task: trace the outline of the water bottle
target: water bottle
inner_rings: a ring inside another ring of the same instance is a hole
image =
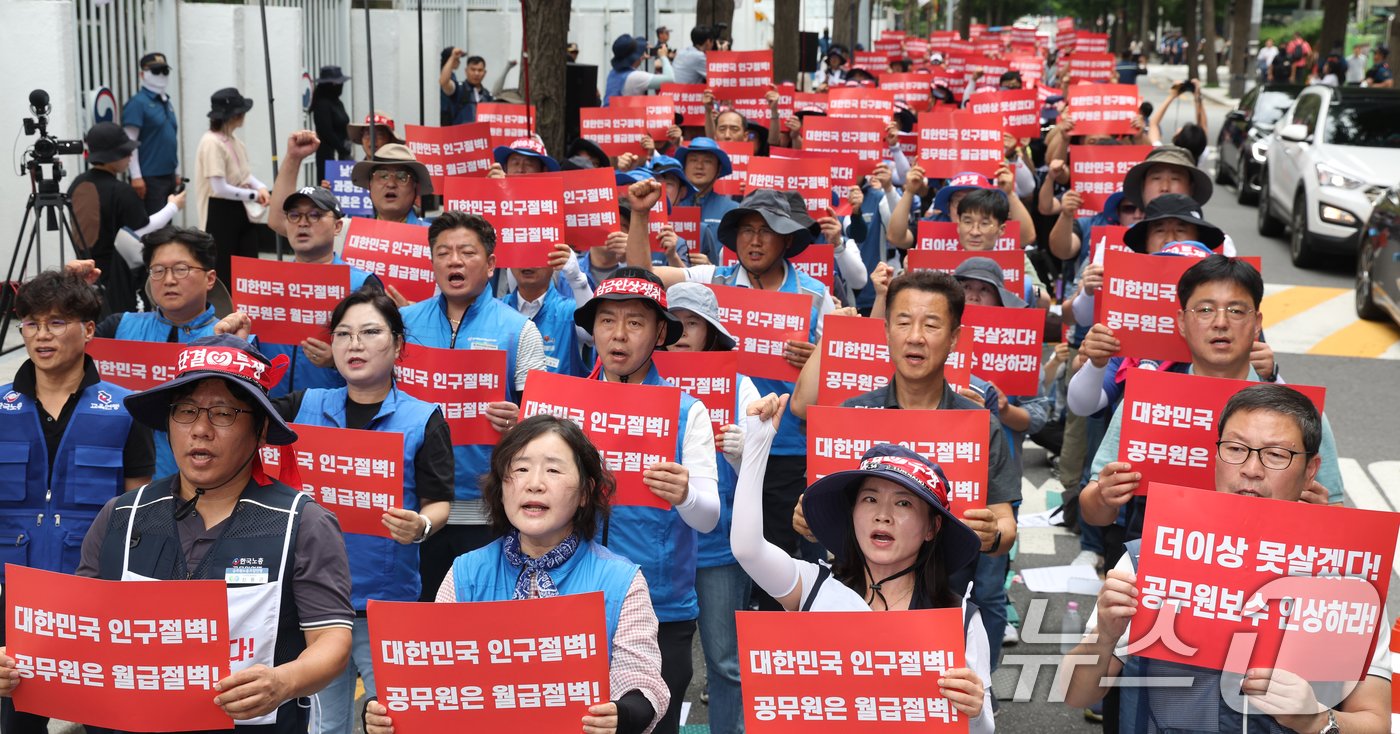
[[[1068,654],[1077,646],[1084,633],[1084,622],[1080,615],[1078,601],[1069,601],[1066,613],[1063,618],[1061,628],[1061,638],[1062,652]]]

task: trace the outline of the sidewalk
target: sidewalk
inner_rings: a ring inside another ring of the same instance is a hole
[[[1169,90],[1173,83],[1186,79],[1186,67],[1182,65],[1148,64],[1148,73],[1146,78],[1152,83],[1164,90]],[[1228,96],[1230,73],[1227,66],[1222,66],[1218,69],[1221,87],[1202,87],[1202,96],[1209,101],[1227,107],[1235,107],[1240,99]],[[1246,81],[1246,92],[1255,85],[1256,80],[1252,77]]]

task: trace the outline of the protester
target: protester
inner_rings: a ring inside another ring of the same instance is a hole
[[[843,45],[833,43],[829,48],[824,58],[826,66],[826,70],[820,74],[817,86],[819,90],[839,86],[845,81],[847,72],[846,65],[849,60],[849,53]]]
[[[406,141],[397,136],[395,120],[382,112],[377,111],[371,115],[366,115],[362,124],[348,124],[346,135],[351,141],[360,145],[364,153],[363,160],[372,160],[379,150],[390,143],[406,145]],[[323,176],[324,168],[316,173]]]
[[[662,84],[674,81],[672,65],[668,55],[662,52],[657,59],[661,70],[656,74],[639,69],[648,52],[645,37],[622,34],[612,44],[611,70],[607,76],[602,106],[607,106],[612,96],[635,96],[658,90]]]
[[[1209,202],[1214,188],[1209,175],[1197,167],[1196,160],[1190,151],[1175,145],[1161,145],[1153,149],[1144,160],[1129,170],[1124,179],[1122,189],[1128,200],[1143,208],[1159,195],[1170,193],[1183,194],[1190,197],[1202,206]]]
[[[231,283],[231,260],[232,256],[257,257],[261,242],[271,235],[257,220],[264,220],[270,200],[269,188],[253,175],[246,146],[233,133],[244,124],[246,113],[253,107],[253,100],[244,97],[233,87],[218,90],[211,96],[210,130],[201,137],[196,156],[196,196],[199,214],[199,226],[214,238],[218,246],[217,274],[224,283]]]
[[[720,517],[715,441],[707,407],[687,393],[681,392],[675,461],[656,462],[645,468],[643,482],[652,493],[672,506],[664,510],[655,507],[626,505],[613,508],[604,545],[640,565],[647,580],[659,625],[658,638],[662,659],[661,674],[671,692],[671,703],[654,730],[663,734],[678,733],[682,702],[693,673],[691,649],[699,614],[696,590],[697,534],[713,531]],[[652,360],[654,350],[675,343],[684,332],[680,320],[668,311],[661,279],[641,268],[623,268],[599,285],[594,297],[575,312],[574,321],[593,336],[599,358],[589,378],[611,383],[665,385]]]
[[[1056,679],[1065,681],[1065,702],[1074,707],[1086,706],[1105,695],[1110,677],[1120,681],[1122,698],[1119,728],[1126,731],[1177,730],[1340,732],[1389,730],[1391,673],[1389,616],[1377,622],[1373,651],[1363,679],[1332,708],[1318,703],[1319,691],[1306,679],[1309,671],[1251,668],[1244,675],[1137,657],[1121,646],[1140,605],[1136,574],[1139,546],[1135,541],[1109,574],[1087,625],[1085,637],[1067,656]],[[1232,395],[1217,420],[1217,446],[1214,479],[1216,492],[1288,502],[1299,502],[1320,471],[1324,421],[1309,398],[1283,385],[1256,385]],[[1187,685],[1152,685],[1154,679],[1171,676]]]
[[[506,305],[514,308],[532,321],[540,332],[543,345],[545,368],[550,372],[578,377],[584,376],[588,371],[583,362],[581,344],[592,345],[592,339],[586,330],[574,324],[573,313],[593,297],[594,291],[580,267],[577,256],[569,245],[560,243],[549,253],[549,267],[511,268],[510,273],[516,287],[502,299]],[[572,298],[554,287],[557,274],[562,274],[570,289]]]
[[[706,53],[715,49],[715,34],[709,26],[698,25],[691,30],[690,37],[692,45],[681,49],[677,52],[672,65],[675,82],[679,84],[705,84],[707,71]]]
[[[507,434],[518,421],[519,403],[529,371],[546,367],[542,338],[534,323],[493,296],[488,287],[495,270],[496,233],[491,224],[479,216],[449,210],[435,220],[429,228],[428,237],[437,296],[401,309],[408,343],[443,349],[506,351],[506,372],[503,376],[504,399],[486,404],[486,417],[498,433]],[[490,469],[490,445],[453,445],[455,495],[446,525],[425,544],[421,554],[423,601],[429,601],[457,556],[485,545],[493,539],[477,480]]]
[[[178,173],[178,127],[174,106],[167,92],[172,71],[164,53],[148,53],[140,58],[140,88],[123,107],[121,113],[122,124],[127,135],[142,146],[139,153],[134,152],[129,169],[132,187],[143,200],[148,214],[153,215],[162,210],[181,182]]]
[[[327,160],[349,160],[353,158],[353,147],[348,128],[350,118],[341,97],[344,85],[350,78],[344,74],[339,66],[330,65],[321,67],[318,77],[314,81],[310,108],[314,129],[321,142],[316,152],[316,176],[325,175]]]
[[[498,146],[492,151],[495,163],[491,166],[490,177],[498,177],[560,171],[560,165],[555,158],[549,156],[543,144],[535,137],[517,139],[508,146]]]
[[[53,572],[72,573],[78,567],[66,539],[84,534],[105,502],[149,481],[154,467],[151,431],[134,421],[121,401],[130,391],[101,380],[96,363],[83,352],[92,336],[102,304],[93,289],[77,275],[47,271],[24,283],[15,295],[14,308],[28,358],[19,367],[12,383],[0,387],[6,409],[0,412],[0,431],[10,452],[4,478],[5,500],[0,502],[0,531],[23,551],[22,565]],[[0,728],[7,734],[41,734],[48,731],[48,718],[17,711],[7,695],[19,679],[13,661],[0,651],[0,702]],[[0,566],[0,608],[11,609],[5,600],[4,566]],[[0,645],[4,644],[6,624],[0,627]]]
[[[835,556],[835,566],[795,559],[763,538],[764,510],[762,498],[766,458],[785,409],[786,398],[771,394],[746,408],[744,451],[750,458],[739,471],[731,542],[734,553],[750,576],[788,611],[879,611],[963,607],[966,665],[943,671],[938,690],[967,721],[970,732],[994,732],[989,658],[978,608],[962,600],[947,576],[964,570],[978,556],[978,535],[954,516],[949,506],[949,485],[941,469],[918,454],[893,444],[878,444],[863,454],[859,468],[831,474],[811,485],[802,502],[815,536]]]
[[[104,121],[93,126],[85,136],[89,169],[74,178],[67,190],[79,223],[94,217],[98,223],[95,240],[84,242],[88,249],[87,256],[102,269],[98,283],[102,288],[106,310],[110,313],[137,310],[142,273],[134,272],[115,245],[119,231],[126,229],[137,238],[167,225],[185,202],[185,192],[169,195],[163,208],[148,217],[144,202],[134,188],[120,180],[119,176],[128,170],[138,146],[118,124]]]
[[[477,104],[496,101],[493,93],[484,86],[487,71],[485,59],[479,56],[466,57],[465,81],[458,81],[455,72],[461,64],[466,52],[460,48],[450,47],[442,49],[439,78],[440,96],[440,125],[445,126],[468,123],[477,121]],[[506,74],[516,64],[513,60],[508,65]]]
[[[662,655],[657,642],[658,624],[648,592],[647,579],[636,564],[592,540],[610,517],[615,482],[598,451],[574,422],[540,414],[522,422],[500,441],[491,456],[489,473],[483,476],[483,496],[493,532],[501,537],[484,547],[457,558],[435,597],[440,603],[517,600],[603,592],[608,637],[610,702],[590,707],[581,721],[584,731],[638,734],[651,731],[672,701],[662,677]],[[367,734],[393,734],[393,721],[383,703],[369,702],[365,719]]]
[[[677,157],[683,167],[685,180],[696,190],[684,196],[677,203],[682,206],[698,206],[701,211],[701,239],[697,244],[698,252],[704,254],[712,264],[720,262],[722,245],[718,241],[717,234],[719,223],[726,214],[738,205],[732,198],[714,193],[715,182],[734,173],[729,156],[713,139],[706,137],[697,137],[677,152]]]
[[[1171,93],[1165,103],[1155,108],[1149,120],[1148,129],[1148,136],[1152,145],[1160,147],[1163,143],[1161,124],[1169,108],[1187,92],[1188,84],[1194,104],[1195,111],[1194,122],[1183,125],[1172,135],[1172,144],[1188,150],[1194,160],[1198,165],[1208,143],[1206,131],[1209,125],[1207,121],[1200,81],[1192,78],[1189,82],[1179,82],[1172,85]]]
[[[403,434],[402,474],[403,502],[383,513],[381,521],[391,538],[345,532],[344,541],[351,581],[350,602],[355,612],[349,663],[317,696],[316,715],[311,730],[327,734],[353,733],[357,675],[363,681],[366,695],[375,697],[377,690],[373,668],[375,652],[371,645],[366,612],[368,599],[387,601],[416,601],[420,599],[419,544],[445,525],[453,495],[453,461],[450,430],[437,405],[405,395],[395,384],[394,367],[406,345],[402,319],[395,303],[377,289],[360,289],[336,305],[329,322],[336,368],[346,381],[345,388],[300,390],[273,401],[273,407],[283,420],[299,424]]]
[[[405,144],[390,143],[381,146],[372,157],[356,163],[351,172],[352,184],[369,191],[376,219],[422,225],[429,224],[415,210],[420,198],[433,193],[432,178],[426,167],[418,161]]]
[[[708,720],[712,730],[743,734],[744,712],[740,686],[737,633],[735,612],[748,609],[751,581],[731,552],[729,538],[732,519],[735,485],[743,451],[743,431],[737,423],[721,426],[716,438],[718,482],[721,506],[720,521],[713,530],[699,535],[695,586],[699,607],[698,625],[706,664],[706,690],[708,697]],[[718,302],[713,292],[701,283],[675,283],[667,289],[668,309],[684,325],[681,338],[665,349],[674,352],[731,351],[738,343],[720,322]],[[737,421],[748,405],[760,397],[750,378],[740,373],[736,378],[734,415]]]

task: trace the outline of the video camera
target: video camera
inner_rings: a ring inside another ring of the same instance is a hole
[[[42,165],[56,163],[56,157],[60,155],[82,155],[84,143],[80,140],[61,140],[49,134],[47,129],[50,106],[48,93],[41,89],[34,89],[29,96],[30,108],[35,118],[24,118],[24,135],[39,135],[30,152],[33,163]]]

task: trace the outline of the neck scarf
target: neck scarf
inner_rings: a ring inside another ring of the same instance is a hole
[[[508,563],[522,569],[515,586],[513,599],[520,600],[532,598],[533,587],[538,587],[539,597],[546,598],[558,596],[559,592],[549,572],[560,567],[572,557],[580,542],[577,534],[570,534],[558,545],[539,558],[531,558],[521,550],[518,530],[513,530],[504,536],[503,553]]]

